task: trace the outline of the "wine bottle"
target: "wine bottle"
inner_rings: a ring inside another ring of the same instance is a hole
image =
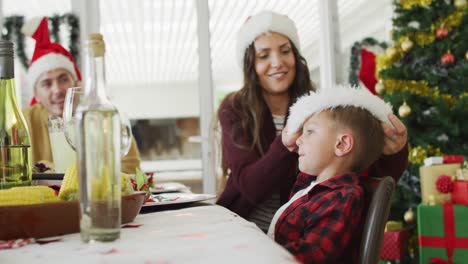
[[[107,98],[105,83],[105,45],[101,34],[91,34],[86,42],[84,59],[85,65],[84,95],[80,100],[76,110],[76,125],[75,129],[77,141],[78,165],[81,215],[80,226],[81,237],[84,242],[97,241],[114,241],[120,237],[121,205],[120,171],[121,167],[120,150],[121,128],[119,115],[117,109]]]
[[[30,137],[24,116],[20,110],[17,102],[14,75],[14,58],[13,43],[10,41],[0,40],[0,189],[4,189],[16,186],[31,185],[32,167]]]

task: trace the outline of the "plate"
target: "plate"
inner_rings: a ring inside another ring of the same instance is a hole
[[[180,204],[187,203],[198,202],[202,201],[209,200],[216,198],[216,195],[208,194],[202,194],[182,193],[163,193],[165,194],[161,194],[153,195],[152,197],[155,202],[147,202],[142,206],[144,207],[148,207],[164,205]]]
[[[32,180],[63,180],[64,174],[65,173],[33,173],[32,176]]]
[[[175,182],[167,182],[165,183],[155,184],[155,185],[152,189],[151,187],[151,192],[154,194],[166,193],[173,192],[181,192],[188,191],[190,188],[185,185],[181,183]]]

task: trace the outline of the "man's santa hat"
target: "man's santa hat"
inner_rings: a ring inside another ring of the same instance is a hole
[[[238,62],[242,68],[246,49],[252,44],[258,36],[268,32],[275,32],[283,35],[289,38],[289,39],[299,51],[300,49],[300,44],[297,29],[293,21],[285,15],[280,14],[270,11],[263,11],[253,16],[249,17],[241,27],[237,35],[236,53]]]
[[[81,74],[73,58],[69,52],[58,43],[52,43],[49,38],[48,23],[47,17],[30,19],[22,28],[22,33],[35,39],[36,43],[35,49],[32,57],[30,63],[27,75],[28,84],[33,89],[40,75],[48,71],[60,68],[64,69],[71,73],[75,80],[81,80]],[[34,104],[35,99],[34,97],[30,104]]]
[[[342,86],[341,85],[327,89],[322,89],[317,92],[312,92],[308,95],[300,97],[290,108],[290,114],[287,122],[288,134],[291,135],[301,129],[304,123],[312,114],[321,112],[328,109],[332,109],[336,107],[341,107],[354,106],[368,111],[377,119],[388,124],[393,127],[387,116],[392,112],[392,106],[377,96],[372,94],[368,89],[362,87]]]

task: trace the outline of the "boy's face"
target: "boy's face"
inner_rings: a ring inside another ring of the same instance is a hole
[[[335,146],[338,134],[333,122],[331,121],[326,112],[322,112],[313,115],[307,119],[303,126],[302,135],[297,140],[299,159],[299,170],[310,175],[318,175],[332,162],[335,157]]]

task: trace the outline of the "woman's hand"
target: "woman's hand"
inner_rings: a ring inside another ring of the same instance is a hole
[[[405,125],[393,114],[389,114],[388,117],[389,121],[393,124],[393,128],[389,125],[385,123],[382,124],[384,133],[384,143],[383,154],[388,155],[396,154],[398,152],[404,147],[407,142],[407,131]],[[284,139],[283,142],[284,144]]]
[[[301,132],[303,131],[300,130],[292,135],[288,135],[287,132],[287,127],[286,125],[282,131],[282,142],[285,147],[291,152],[296,152],[298,151],[298,147],[296,143],[296,140],[301,136]]]

